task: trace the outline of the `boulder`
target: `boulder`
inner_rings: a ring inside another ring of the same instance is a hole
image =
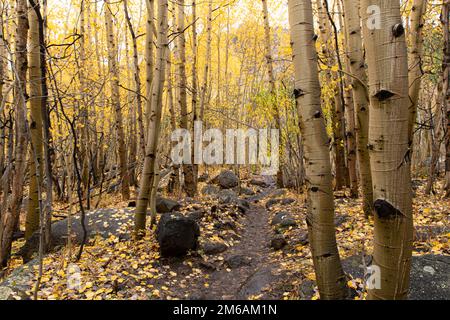
[[[252,260],[250,257],[242,255],[234,255],[229,257],[225,260],[225,264],[232,269],[241,268],[239,267],[247,266],[251,265]]]
[[[286,218],[278,225],[283,228],[295,227],[297,226],[297,222],[292,218]]]
[[[275,216],[272,220],[271,225],[273,226],[281,224],[282,221],[287,218],[291,218],[292,220],[292,216],[289,213],[285,212],[280,212],[275,215]]]
[[[266,188],[270,187],[270,184],[263,180],[264,179],[257,178],[259,179],[254,179],[250,180],[249,184],[250,183],[253,186],[261,187],[262,188]]]
[[[236,187],[239,185],[239,181],[238,177],[231,171],[227,170],[226,171],[222,171],[217,177],[213,179],[213,183],[218,185],[223,189],[231,189]]]
[[[208,255],[214,255],[219,254],[225,252],[228,248],[229,247],[225,244],[221,242],[216,242],[208,242],[204,244],[203,245],[203,252]]]
[[[198,225],[194,220],[184,216],[179,213],[166,213],[161,218],[157,227],[156,234],[160,247],[161,255],[165,257],[183,256],[187,254],[189,250],[195,250],[198,245],[198,238],[200,234],[200,229]]]
[[[202,219],[205,215],[206,214],[204,210],[197,210],[188,214],[188,216],[189,218],[198,222]]]
[[[85,213],[85,223],[88,240],[95,238],[97,235],[103,238],[107,238],[112,235],[122,240],[126,240],[130,239],[130,230],[134,223],[134,209],[99,209]],[[68,218],[52,224],[51,233],[53,249],[66,245],[68,237]],[[34,254],[38,252],[39,244],[39,232],[37,231],[24,244],[17,254],[22,257],[25,263],[31,260]],[[81,218],[79,213],[71,217],[71,238],[73,244],[80,244],[83,238],[83,229],[81,225]]]
[[[254,196],[256,193],[252,190],[248,188],[240,188],[240,195],[250,196]]]
[[[270,210],[273,206],[278,204],[282,206],[286,206],[296,202],[296,200],[291,198],[287,198],[283,199],[269,199],[266,203],[266,209]]]
[[[286,195],[286,190],[282,189],[279,189],[275,190],[275,191],[271,193],[270,197],[273,198],[279,198],[285,195]]]
[[[156,202],[156,211],[161,214],[175,212],[181,209],[181,204],[173,200],[160,197],[157,197]]]
[[[220,204],[228,204],[237,203],[238,199],[238,195],[232,190],[225,189],[220,191],[217,196]]]
[[[249,202],[247,200],[239,199],[237,202],[237,206],[239,211],[243,214],[245,214],[250,210],[251,206]]]
[[[287,242],[283,235],[276,235],[271,241],[271,242],[270,246],[275,250],[277,251],[283,249],[287,244]]]
[[[202,194],[212,196],[214,196],[218,194],[220,190],[217,186],[213,185],[206,185],[202,190]]]

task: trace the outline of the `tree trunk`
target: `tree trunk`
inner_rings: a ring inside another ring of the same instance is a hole
[[[208,0],[208,5],[207,29],[206,31],[207,35],[206,52],[204,72],[203,78],[203,82],[201,87],[200,108],[200,121],[204,121],[204,115],[207,102],[208,82],[210,70],[211,51],[212,33],[212,0]]]
[[[30,28],[29,37],[29,62],[30,116],[31,150],[30,155],[30,171],[29,198],[28,209],[26,219],[25,239],[29,239],[33,233],[39,229],[40,206],[39,201],[39,188],[42,183],[43,143],[42,145],[43,137],[42,100],[43,93],[41,80],[42,76],[41,69],[41,56],[39,36],[39,23],[37,15],[33,8],[29,8],[28,12],[29,16],[29,24]]]
[[[148,132],[148,124],[150,120],[150,116],[152,108],[151,103],[152,103],[151,99],[147,99],[152,95],[152,89],[153,73],[155,68],[154,55],[154,43],[153,45],[155,28],[154,27],[154,15],[155,11],[154,0],[146,0],[147,17],[146,28],[145,54],[146,68],[146,94],[147,100],[146,105],[146,126],[147,130],[144,132]],[[147,137],[145,137],[145,141],[147,144]]]
[[[446,152],[445,173],[445,197],[450,197],[450,27],[449,23],[450,17],[450,0],[445,0],[443,7],[441,16],[444,34],[444,49],[443,72],[443,86],[444,108],[445,115],[446,121],[445,121],[447,128],[446,127],[445,148]]]
[[[118,146],[121,186],[121,191],[123,200],[127,201],[130,197],[129,182],[129,173],[127,160],[127,156],[124,133],[120,98],[119,79],[120,75],[118,65],[117,55],[118,53],[115,38],[112,15],[110,5],[110,0],[105,0],[105,21],[108,40],[107,42],[108,46],[108,63],[111,80],[111,97],[115,120],[115,124],[118,140]]]
[[[374,255],[373,265],[381,269],[376,275],[381,279],[381,286],[369,289],[369,299],[406,299],[408,294],[412,251],[413,230],[412,209],[411,166],[409,154],[408,119],[409,112],[408,89],[408,73],[407,52],[404,29],[401,18],[399,1],[385,0],[362,0],[362,7],[367,8],[372,5],[380,7],[381,29],[369,29],[371,15],[363,10],[363,31],[367,57],[369,80],[369,93],[371,105],[370,114],[369,144],[374,194],[374,226]]]
[[[266,61],[269,78],[270,92],[274,110],[274,114],[276,122],[276,127],[280,132],[281,136],[281,122],[280,107],[278,103],[276,88],[276,83],[273,63],[272,50],[271,32],[269,20],[269,16],[267,0],[262,0],[263,13],[264,23],[265,45]],[[281,162],[277,174],[277,183],[280,188],[284,187],[283,171],[282,170],[283,165]],[[279,157],[282,163],[283,161],[283,153],[282,155],[283,146],[280,146],[280,153]]]
[[[2,217],[2,230],[0,230],[0,266],[6,266],[9,258],[14,230],[19,218],[23,196],[23,189],[26,166],[27,132],[27,111],[26,104],[27,98],[26,85],[28,65],[27,52],[28,31],[29,27],[27,14],[28,10],[27,0],[17,0],[16,10],[17,16],[17,26],[15,38],[16,38],[14,71],[15,75],[14,93],[15,101],[15,125],[16,129],[15,152],[15,162],[12,187],[12,198],[10,204],[10,211],[7,211],[4,217]]]
[[[365,69],[365,64],[363,48],[362,44],[360,20],[359,16],[360,0],[355,4],[355,0],[343,0],[344,8],[344,18],[347,34],[347,53],[349,61],[350,71],[354,77],[352,80],[352,86],[355,114],[355,126],[359,171],[363,197],[363,209],[366,216],[372,215],[373,206],[373,198],[372,179],[368,146],[369,118],[369,101],[367,87],[367,77]]]
[[[185,0],[177,0],[177,7],[178,16],[177,23],[177,29],[178,35],[177,39],[178,43],[178,59],[177,63],[178,69],[178,78],[179,82],[178,86],[179,92],[179,101],[181,116],[181,128],[189,130],[190,129],[189,122],[189,115],[187,103],[187,87],[186,64],[186,54],[185,25],[185,15],[184,10],[185,4]],[[184,176],[184,190],[189,197],[194,197],[197,193],[197,181],[193,164],[184,164],[182,169]]]
[[[409,138],[411,150],[413,146],[413,138],[415,125],[416,121],[419,96],[423,74],[422,62],[423,50],[423,34],[424,18],[427,7],[427,0],[414,0],[411,10],[409,41],[411,48],[409,56],[409,91],[410,107],[409,130]]]
[[[333,142],[332,146],[335,157],[334,159],[335,169],[335,190],[342,190],[347,184],[348,173],[345,161],[345,147],[344,140],[345,134],[344,111],[344,104],[339,87],[340,85],[340,75],[336,72],[332,72],[330,69],[334,67],[336,63],[336,58],[339,53],[335,54],[330,48],[334,47],[330,41],[333,37],[332,32],[331,20],[329,15],[327,2],[324,0],[317,0],[316,4],[319,16],[319,29],[321,37],[322,46],[323,62],[327,65],[328,69],[326,73],[327,82],[332,83],[331,86],[334,86],[335,94],[330,100],[332,117],[331,119],[333,131]]]
[[[294,93],[297,100],[300,117],[300,125],[303,138],[306,169],[306,176],[308,192],[308,214],[307,221],[314,265],[321,299],[341,299],[346,297],[346,279],[341,266],[336,240],[334,225],[334,210],[331,168],[328,139],[325,126],[325,122],[321,108],[321,93],[317,67],[317,54],[315,48],[312,6],[310,0],[289,0],[289,12],[296,84]]]
[[[134,80],[136,100],[136,108],[131,108],[133,113],[133,117],[135,117],[137,112],[138,131],[139,129],[139,149],[142,156],[145,154],[145,131],[144,126],[142,105],[141,88],[142,87],[140,75],[139,57],[138,52],[137,41],[137,37],[132,24],[128,9],[127,0],[124,0],[124,10],[127,23],[130,34],[131,35],[133,51],[133,60],[134,76]]]
[[[153,101],[151,102],[152,108],[150,118],[144,165],[140,183],[140,188],[135,215],[135,237],[140,238],[145,231],[146,223],[146,217],[147,207],[149,203],[149,198],[153,193],[155,186],[156,175],[158,174],[157,166],[157,155],[160,132],[162,112],[162,96],[165,79],[165,73],[167,61],[167,47],[168,49],[167,33],[168,25],[167,27],[168,0],[159,0],[158,21],[159,26],[157,44],[157,63],[154,76],[151,97],[147,97]]]

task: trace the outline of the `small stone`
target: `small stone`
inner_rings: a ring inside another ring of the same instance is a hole
[[[287,242],[283,235],[276,235],[271,241],[271,247],[275,250],[277,251],[283,249],[287,244]]]
[[[425,266],[423,269],[425,273],[426,272],[432,275],[436,274],[435,273],[435,271],[433,267],[429,266]]]
[[[228,248],[229,247],[225,244],[220,242],[208,242],[203,245],[203,250],[205,254],[210,255],[214,255],[219,254],[225,252]]]

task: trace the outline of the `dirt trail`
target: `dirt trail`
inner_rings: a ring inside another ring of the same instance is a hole
[[[254,276],[263,269],[267,269],[273,267],[267,264],[270,250],[268,244],[270,243],[271,233],[268,220],[269,216],[267,211],[263,207],[257,206],[253,206],[246,216],[246,221],[242,238],[239,244],[229,250],[227,254],[228,258],[233,257],[237,260],[244,259],[249,259],[250,262],[242,261],[245,265],[239,267],[227,269],[226,265],[212,274],[210,278],[210,289],[207,293],[206,299],[243,299],[248,298],[247,294],[257,294],[257,292],[248,292],[258,290],[258,288],[248,288],[249,284]]]
[[[270,225],[270,217],[269,213],[263,205],[256,202],[246,214],[245,222],[242,230],[240,242],[228,250],[224,256],[225,260],[224,264],[210,274],[208,281],[209,286],[207,289],[199,286],[191,287],[192,293],[191,297],[199,299],[218,300],[244,300],[256,296],[267,299],[278,299],[282,297],[282,290],[275,290],[279,286],[280,282],[287,279],[278,274],[279,263],[270,258],[270,242],[273,236],[273,232]],[[261,200],[272,192],[276,188],[267,188],[251,200]],[[233,265],[230,267],[230,257]]]

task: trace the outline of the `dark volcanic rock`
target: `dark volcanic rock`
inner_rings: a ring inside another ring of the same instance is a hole
[[[206,215],[205,211],[201,210],[197,210],[192,212],[188,215],[189,218],[194,220],[198,222]]]
[[[225,252],[228,248],[229,247],[225,244],[220,242],[208,242],[203,245],[203,249],[204,253],[208,255],[212,255],[219,254]]]
[[[279,189],[275,190],[275,191],[271,193],[270,197],[273,198],[279,198],[285,195],[286,194],[286,190],[282,189]]]
[[[272,226],[276,226],[278,228],[284,228],[295,227],[297,226],[297,222],[296,221],[289,213],[285,212],[280,212],[273,218],[272,223],[271,221]]]
[[[218,185],[223,189],[231,189],[236,187],[239,185],[239,181],[237,176],[231,171],[227,170],[228,171],[223,171],[215,178],[214,178],[212,182]]]
[[[275,205],[279,204],[283,206],[286,206],[291,204],[295,202],[296,202],[296,200],[291,198],[287,198],[283,199],[269,199],[266,203],[266,208],[269,210]]]
[[[275,216],[272,220],[271,224],[274,226],[274,225],[278,225],[281,224],[282,221],[287,218],[292,218],[292,217],[289,213],[285,212],[280,212],[275,215]]]
[[[240,193],[241,195],[250,196],[254,196],[256,194],[253,190],[246,188],[242,188],[240,189]]]
[[[250,257],[242,255],[234,255],[229,257],[225,260],[225,264],[232,269],[240,268],[240,267],[252,265],[251,264],[252,259]]]
[[[229,190],[227,189],[225,190],[221,190],[218,195],[219,202],[222,204],[227,204],[236,203],[238,199],[237,193],[232,190]]]
[[[211,185],[206,185],[202,190],[202,194],[206,195],[213,196],[218,194],[220,190],[217,186]]]
[[[174,212],[179,210],[180,208],[181,210],[181,204],[175,201],[168,199],[160,197],[158,197],[156,201],[156,211],[161,214]]]
[[[192,219],[185,217],[179,213],[163,214],[160,220],[156,232],[157,238],[159,243],[162,256],[168,257],[185,255],[190,250],[196,250],[198,243],[198,238],[200,234],[200,230],[198,224]]]
[[[270,187],[270,184],[264,180],[260,178],[257,178],[253,179],[249,182],[251,186],[252,185],[257,186],[262,188],[266,188]]]
[[[292,218],[286,218],[278,225],[281,227],[286,228],[291,227],[295,227],[297,226],[297,222]]]
[[[287,242],[283,235],[276,235],[271,241],[271,247],[275,250],[277,251],[283,249],[287,244]]]

